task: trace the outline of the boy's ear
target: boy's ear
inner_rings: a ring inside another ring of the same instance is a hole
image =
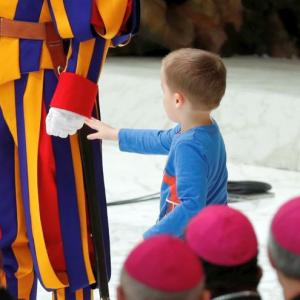
[[[177,108],[181,107],[184,103],[185,101],[184,97],[181,93],[177,92],[173,95],[175,96],[176,106]]]

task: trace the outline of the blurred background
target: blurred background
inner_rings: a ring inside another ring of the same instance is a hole
[[[125,49],[114,51],[119,55],[160,55],[181,47],[195,47],[215,52],[225,56],[231,56],[236,54],[245,55],[255,54],[289,58],[300,55],[300,0],[294,0],[177,0],[141,0],[141,27],[140,34]]]

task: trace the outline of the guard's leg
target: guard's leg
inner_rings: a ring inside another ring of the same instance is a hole
[[[51,137],[46,134],[45,122],[46,114],[46,110],[43,104],[42,109],[42,114],[40,131],[40,135],[38,157],[38,175],[39,197],[40,212],[44,235],[50,260],[56,272],[66,272],[66,265],[64,255],[59,218],[59,213],[57,192],[56,185],[56,171],[53,151],[52,146]]]
[[[93,290],[89,288],[86,288],[75,291],[77,292],[73,292],[68,288],[66,289],[60,289],[54,292],[53,295],[52,300],[93,300]]]
[[[36,279],[33,267],[32,259],[27,238],[22,201],[20,180],[18,151],[13,138],[17,135],[16,131],[14,111],[14,83],[12,82],[0,87],[0,160],[0,226],[2,230],[2,238],[0,242],[0,247],[3,254],[3,261],[4,273],[1,277],[1,283],[8,288],[9,292],[17,299],[31,300],[36,299]]]
[[[44,235],[43,228],[44,224],[41,218],[44,214],[44,202],[40,203],[40,198],[39,183],[43,184],[44,188],[49,187],[49,193],[44,201],[48,200],[52,207],[56,207],[54,202],[56,199],[52,189],[53,175],[50,169],[47,173],[44,165],[39,164],[39,152],[40,130],[42,108],[43,88],[43,71],[23,75],[20,79],[15,82],[16,95],[15,100],[18,134],[17,138],[18,144],[18,151],[20,159],[20,168],[22,187],[22,193],[28,239],[31,249],[35,271],[44,287],[52,289],[65,287],[67,283],[67,279],[65,275],[55,271],[54,266],[52,262],[56,260],[48,253],[47,245],[50,240],[52,244],[52,235],[49,237]],[[47,215],[49,228],[56,232],[52,227],[52,224],[58,224],[53,219],[52,211]],[[45,182],[45,174],[49,180]],[[44,159],[46,164],[49,160]],[[42,195],[45,194],[43,189]],[[61,257],[64,257],[62,252]]]

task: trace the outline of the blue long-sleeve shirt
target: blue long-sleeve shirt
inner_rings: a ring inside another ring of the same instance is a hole
[[[225,146],[217,124],[214,120],[211,125],[195,127],[181,134],[179,125],[169,130],[152,130],[130,129],[121,129],[119,133],[119,146],[121,151],[132,152],[144,154],[159,154],[168,155],[161,190],[160,211],[158,222],[144,234],[144,238],[159,234],[169,234],[182,237],[186,226],[190,219],[204,207],[211,204],[227,204],[227,179],[226,156]]]

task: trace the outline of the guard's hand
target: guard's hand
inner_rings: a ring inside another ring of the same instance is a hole
[[[59,136],[57,137],[65,138],[69,136],[67,135],[73,135],[82,127],[84,123],[85,117],[80,115],[63,109],[55,108],[50,108],[49,112],[46,118],[46,130],[48,135]]]

